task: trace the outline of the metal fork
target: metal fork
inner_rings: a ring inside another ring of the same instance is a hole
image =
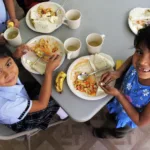
[[[63,7],[67,0],[64,0],[62,4],[59,5],[62,7]],[[58,12],[61,8],[57,8],[56,13],[57,15]]]
[[[39,58],[39,55],[38,58],[33,62],[32,66],[36,64],[39,60],[45,56],[45,54],[43,52],[42,54]]]
[[[60,13],[59,15],[59,11],[62,9],[60,7],[56,9],[56,15],[58,16],[59,20],[57,24],[56,25],[56,29],[63,21],[63,17],[62,19],[63,15],[62,17]],[[64,0],[62,4],[60,4],[60,5],[62,8],[67,1],[68,0]],[[61,19],[60,20],[60,18],[61,18]]]

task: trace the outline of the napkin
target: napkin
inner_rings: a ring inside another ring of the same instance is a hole
[[[45,73],[46,65],[47,64],[43,62],[39,60],[39,62],[38,60],[35,64],[31,65],[32,69],[33,69],[38,72],[42,75]]]
[[[50,24],[48,19],[44,18],[40,18],[42,19],[34,20],[34,26],[37,31],[41,32],[45,32],[45,31],[49,32],[51,30],[49,26],[49,24]]]
[[[59,21],[58,17],[56,16],[51,16],[50,18],[50,13],[49,13],[42,15],[42,17],[38,14],[37,10],[31,10],[30,15],[31,22],[33,25],[36,31],[42,32],[45,33],[51,32],[55,30],[56,29],[56,25]]]
[[[108,66],[112,67],[112,69],[115,65],[115,64],[111,56],[108,55],[103,53],[98,53],[100,54],[91,55],[90,58],[90,63],[94,70],[97,71],[95,70],[100,70],[100,69],[105,67]]]
[[[40,17],[40,16],[37,12],[36,10],[31,10],[30,15],[30,19],[39,19]]]

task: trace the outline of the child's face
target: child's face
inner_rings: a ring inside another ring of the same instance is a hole
[[[19,74],[18,68],[16,64],[12,58],[10,57],[2,57],[4,58],[0,58],[0,86],[12,86],[16,84],[18,77],[18,72]]]
[[[138,77],[141,79],[145,79],[143,80],[147,79],[150,79],[150,50],[148,48],[141,45],[138,49],[137,47],[136,50],[133,56],[133,65],[136,69],[138,74]]]

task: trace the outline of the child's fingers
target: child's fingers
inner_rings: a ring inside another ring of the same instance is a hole
[[[102,74],[101,79],[102,80],[108,75],[108,71],[107,73]]]
[[[24,45],[24,49],[28,51],[31,51],[31,49],[28,45]]]
[[[110,94],[112,91],[112,87],[108,85],[105,85],[101,87],[105,92]]]
[[[60,61],[62,57],[59,55],[58,54],[56,58],[59,62]]]
[[[57,55],[53,54],[55,55],[51,55],[49,59],[52,61],[54,61],[57,57]]]
[[[26,49],[25,49],[21,52],[24,54],[25,54],[29,51]]]
[[[107,85],[114,80],[110,77],[107,81],[107,82],[104,83]]]
[[[105,91],[103,92],[108,93],[109,92],[107,88],[107,86],[101,86],[101,88]]]
[[[111,76],[107,76],[102,80],[101,79],[100,84],[102,82],[106,84],[109,84],[112,79],[111,80]]]
[[[23,44],[19,46],[16,50],[23,54],[27,53],[30,49],[29,48],[27,45]]]
[[[3,36],[0,36],[0,44],[5,44],[6,42],[6,41]]]
[[[57,54],[56,55],[55,60],[59,60],[57,61],[61,60],[61,56]]]
[[[105,73],[101,76],[101,80],[102,82],[106,79],[109,74],[109,72],[106,73]]]

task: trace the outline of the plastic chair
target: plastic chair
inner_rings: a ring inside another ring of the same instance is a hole
[[[24,136],[26,137],[28,148],[28,150],[31,150],[31,141],[30,143],[31,136],[35,135],[36,134],[40,131],[42,130],[40,129],[33,129],[31,130],[18,133],[17,133],[13,131],[9,128],[4,125],[1,125],[0,123],[0,140],[9,140],[17,138]],[[66,121],[61,120],[56,122],[55,122],[51,124],[49,124],[48,128],[59,124],[64,122]]]

